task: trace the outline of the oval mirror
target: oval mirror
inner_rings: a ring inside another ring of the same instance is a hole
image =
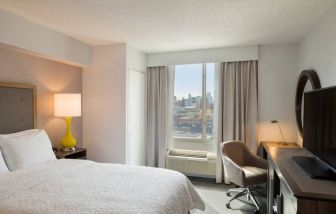
[[[321,88],[321,86],[319,78],[317,74],[314,70],[305,70],[301,72],[301,73],[298,80],[296,92],[295,105],[296,120],[299,132],[302,137],[303,137],[303,125],[304,105],[304,94],[305,92]]]

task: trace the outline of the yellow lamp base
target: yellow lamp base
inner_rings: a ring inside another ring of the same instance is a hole
[[[65,118],[66,124],[66,134],[61,141],[61,144],[63,148],[74,148],[76,146],[77,142],[75,138],[73,136],[71,132],[71,127],[72,119],[71,117],[67,117]]]

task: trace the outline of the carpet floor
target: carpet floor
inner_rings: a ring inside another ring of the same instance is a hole
[[[231,207],[229,210],[226,206],[226,203],[232,198],[226,195],[228,189],[236,187],[232,185],[218,184],[217,185],[214,179],[209,179],[190,177],[190,180],[203,200],[206,208],[205,211],[195,210],[191,211],[191,214],[237,214],[241,213],[246,214],[255,213],[255,208],[251,201],[247,201],[246,197],[243,196],[238,199],[240,200],[235,200],[231,203]],[[263,193],[256,195],[256,198],[260,207],[259,213],[262,214],[266,213],[266,190],[265,185],[260,187],[259,191]]]

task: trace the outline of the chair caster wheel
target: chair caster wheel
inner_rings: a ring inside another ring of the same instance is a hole
[[[259,214],[259,210],[257,210],[253,213],[258,214]]]
[[[227,196],[231,196],[230,192],[227,192],[226,194]]]
[[[231,208],[229,203],[227,203],[226,206],[229,210]]]

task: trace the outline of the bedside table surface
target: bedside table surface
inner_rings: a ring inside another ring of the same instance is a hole
[[[85,158],[86,154],[86,149],[84,148],[76,148],[76,150],[74,151],[63,151],[60,149],[58,149],[55,153],[56,157],[59,159],[63,158],[67,158],[67,157],[71,158],[71,156],[84,156]]]

